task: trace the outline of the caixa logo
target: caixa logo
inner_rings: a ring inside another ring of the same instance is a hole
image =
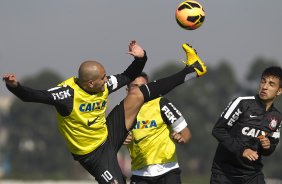
[[[157,127],[157,125],[156,120],[138,120],[134,127],[132,128],[135,129],[140,129],[149,128],[153,128]]]
[[[85,103],[80,104],[79,109],[82,112],[88,112],[96,110],[101,110],[105,108],[106,106],[107,101],[105,100],[101,102]]]
[[[264,131],[257,129],[249,127],[245,127],[243,128],[242,129],[242,134],[248,136],[254,137],[258,137],[260,135],[266,135]]]

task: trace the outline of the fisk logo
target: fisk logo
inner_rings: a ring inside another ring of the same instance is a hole
[[[165,106],[160,110],[162,110],[171,123],[171,124],[175,122],[177,120],[175,116],[174,115],[167,106]]]
[[[69,91],[69,88],[68,90],[57,92],[59,93],[52,93],[52,95],[55,101],[56,100],[61,100],[65,99],[69,97],[71,97],[71,95]]]
[[[96,110],[101,110],[105,108],[107,101],[105,100],[101,102],[85,103],[84,103],[79,106],[79,110],[82,112],[88,112]]]
[[[243,113],[239,110],[241,109],[237,109],[237,111],[235,111],[233,115],[232,115],[230,120],[228,121],[227,125],[232,126],[233,126],[233,123],[238,120],[240,114],[241,114]]]
[[[156,120],[151,120],[139,121],[139,119],[133,128],[134,129],[139,129],[150,128],[157,127],[157,125]]]
[[[181,112],[171,103],[168,103],[175,111],[179,116],[182,116]]]

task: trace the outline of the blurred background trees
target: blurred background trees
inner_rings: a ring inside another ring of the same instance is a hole
[[[279,65],[276,61],[268,60],[264,58],[257,58],[250,66],[249,70],[243,81],[238,80],[237,75],[227,61],[222,61],[216,66],[208,68],[208,72],[205,76],[187,83],[176,88],[166,96],[179,108],[188,121],[188,125],[192,133],[192,139],[187,145],[178,145],[178,154],[179,160],[182,170],[183,176],[202,176],[209,177],[211,165],[214,154],[217,144],[216,140],[211,136],[211,131],[221,113],[230,101],[237,96],[252,95],[256,94],[261,73],[267,67],[271,65]],[[2,116],[0,126],[8,129],[8,136],[7,143],[0,148],[2,159],[9,163],[9,171],[5,176],[6,178],[37,179],[85,179],[89,176],[79,164],[74,161],[67,149],[63,139],[58,130],[54,108],[43,104],[28,103],[24,103],[15,98],[8,114]],[[39,73],[35,76],[30,76],[21,82],[22,84],[33,87],[37,89],[47,89],[54,86],[63,80],[58,74],[46,70]],[[282,179],[281,172],[281,165],[278,161],[282,160],[281,142],[272,156],[264,158],[265,167],[264,170],[266,177],[273,177]],[[164,77],[181,69],[183,65],[180,66],[173,61],[172,63],[164,66],[150,75],[150,80]],[[275,103],[276,107],[282,111],[282,97]]]

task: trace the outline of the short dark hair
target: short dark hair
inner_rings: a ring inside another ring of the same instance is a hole
[[[149,82],[149,78],[147,73],[143,72],[142,72],[135,77],[137,78],[138,77],[142,77],[148,82]],[[128,86],[127,87],[131,84],[130,83],[126,85]],[[131,80],[131,82],[132,82],[132,81]]]
[[[277,66],[272,66],[267,68],[263,71],[263,72],[261,77],[268,76],[273,76],[279,78],[280,82],[280,89],[282,86],[282,71],[281,67]]]
[[[138,77],[142,77],[145,78],[147,82],[149,82],[149,78],[147,73],[143,72],[142,71],[139,75],[138,74],[136,78]]]

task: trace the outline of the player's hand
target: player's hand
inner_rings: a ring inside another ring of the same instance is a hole
[[[258,137],[261,143],[261,147],[262,145],[263,149],[267,149],[265,150],[270,149],[270,140],[266,137],[263,135],[262,135]]]
[[[246,158],[251,161],[254,161],[258,159],[259,157],[257,151],[255,151],[251,149],[247,148],[248,149],[245,149],[242,156]]]
[[[132,133],[130,132],[129,131],[128,135],[123,143],[125,145],[126,145],[130,144],[133,140]]]
[[[185,141],[181,134],[176,132],[174,132],[171,134],[171,138],[177,143],[185,143]]]
[[[8,86],[13,87],[17,87],[18,86],[18,82],[16,78],[16,75],[14,74],[4,74],[3,78],[2,78]]]
[[[128,54],[129,54],[135,57],[140,58],[144,57],[144,53],[145,54],[143,49],[139,46],[135,40],[134,40],[130,42],[129,45],[129,49]]]

